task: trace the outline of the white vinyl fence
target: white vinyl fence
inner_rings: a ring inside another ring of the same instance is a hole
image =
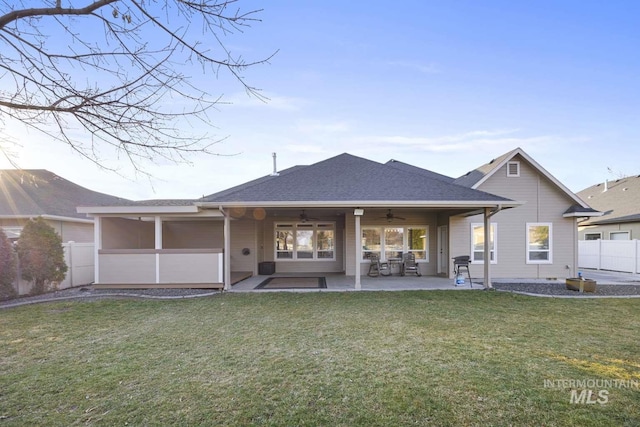
[[[640,273],[640,240],[601,240],[579,241],[578,249],[579,259],[579,267],[602,270],[607,270],[634,273]]]
[[[89,284],[94,281],[94,243],[81,243],[69,242],[63,244],[64,254],[64,258],[68,268],[66,277],[62,282],[58,284],[57,289],[62,289]],[[20,279],[19,274],[16,280],[15,287],[19,295],[24,295],[30,293],[33,283]]]

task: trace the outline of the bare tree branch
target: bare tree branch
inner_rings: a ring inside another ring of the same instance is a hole
[[[100,147],[111,147],[131,163],[136,170],[141,170],[139,162],[165,159],[176,162],[188,161],[188,156],[195,153],[209,153],[219,139],[212,140],[206,133],[200,135],[187,132],[194,126],[182,126],[191,117],[212,128],[207,112],[221,103],[221,98],[192,78],[193,67],[187,68],[185,64],[200,63],[202,73],[217,76],[223,69],[250,94],[265,99],[258,90],[244,81],[243,72],[249,67],[268,62],[273,56],[248,62],[228,49],[228,39],[258,21],[259,10],[243,12],[236,8],[237,0],[93,0],[78,8],[66,0],[42,0],[43,7],[26,7],[27,1],[0,0],[0,118],[15,119],[69,146],[82,156],[103,167]],[[11,156],[10,145],[16,142],[0,139],[0,150],[4,156]]]

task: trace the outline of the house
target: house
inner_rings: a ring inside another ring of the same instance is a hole
[[[414,254],[424,278],[437,275],[452,276],[452,256],[471,255],[473,264],[482,265],[485,285],[491,286],[491,277],[543,278],[552,277],[570,277],[575,274],[577,259],[577,218],[598,214],[553,177],[521,149],[516,149],[457,179],[393,160],[383,164],[345,153],[308,166],[295,166],[197,200],[125,206],[79,206],[78,211],[94,218],[96,234],[96,285],[108,287],[219,287],[230,288],[235,276],[254,275],[275,270],[279,273],[340,273],[354,277],[354,287],[360,288],[360,276],[367,273],[372,254],[391,261],[407,251]]]
[[[579,240],[631,240],[640,238],[640,176],[632,176],[611,181],[607,181],[589,187],[577,193],[579,197],[587,202],[592,207],[604,213],[601,217],[591,218],[579,224]]]
[[[131,202],[127,200],[90,190],[67,180],[49,171],[40,169],[32,170],[23,169],[21,170],[0,170],[0,227],[12,241],[17,241],[25,224],[31,219],[42,217],[61,237],[65,253],[65,261],[69,268],[65,280],[57,285],[58,289],[90,283],[94,277],[93,265],[94,261],[92,244],[94,239],[94,221],[77,212],[76,206],[88,204],[113,206]],[[18,274],[14,286],[19,295],[28,294],[32,289],[32,283],[21,279]]]
[[[41,217],[56,230],[61,237],[63,242],[74,241],[79,243],[92,242],[94,237],[93,226],[93,220],[89,219],[83,214],[78,213],[76,207],[80,205],[117,205],[126,201],[119,198],[87,189],[65,179],[49,171],[40,169],[29,169],[14,170],[0,170],[0,226],[8,237],[12,240],[17,240],[25,223],[29,220],[37,217]]]

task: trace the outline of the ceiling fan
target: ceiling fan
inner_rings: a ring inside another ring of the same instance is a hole
[[[308,221],[318,220],[318,218],[309,217],[306,213],[304,208],[299,216],[299,220],[303,223],[304,223]]]
[[[404,220],[407,218],[397,216],[392,213],[391,210],[392,209],[389,209],[386,215],[382,217],[378,217],[381,219],[385,219],[389,222],[391,222],[395,219],[400,220]]]

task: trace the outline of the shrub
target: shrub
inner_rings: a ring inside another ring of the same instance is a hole
[[[17,245],[17,250],[23,279],[34,282],[33,293],[42,293],[50,289],[52,283],[64,280],[67,270],[67,266],[64,260],[64,252],[61,237],[41,217],[28,222],[23,229]]]
[[[14,297],[16,293],[13,285],[16,277],[16,263],[15,252],[12,244],[2,229],[0,229],[0,300],[7,299]]]

